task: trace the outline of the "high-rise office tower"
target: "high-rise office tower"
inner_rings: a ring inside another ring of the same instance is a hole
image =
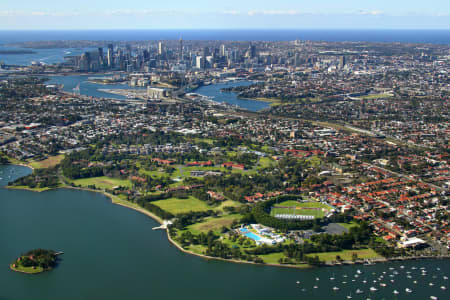
[[[256,56],[256,46],[252,45],[251,44],[249,48],[250,56],[251,58],[255,58]]]
[[[223,58],[225,56],[226,52],[225,46],[223,43],[220,48],[220,54]]]
[[[112,67],[114,65],[113,56],[113,46],[112,44],[108,44],[107,57],[107,61],[108,67]]]
[[[103,54],[103,49],[104,48],[100,47],[98,49],[98,62],[100,66],[103,66],[104,59]]]
[[[180,63],[183,59],[183,41],[181,37],[180,36],[179,45],[179,57],[178,59]]]
[[[346,60],[345,56],[341,56],[340,59],[339,66],[341,69],[344,68],[345,64],[346,64]]]
[[[158,53],[159,55],[163,55],[163,51],[164,51],[163,47],[163,43],[160,41],[158,44]]]

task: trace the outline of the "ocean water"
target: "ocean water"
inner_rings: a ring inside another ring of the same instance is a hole
[[[34,30],[18,30],[10,31],[0,30],[0,44],[13,43],[31,41],[54,40],[93,40],[126,41],[159,40],[178,39],[181,37],[186,40],[225,40],[248,41],[254,40],[277,41],[286,41],[299,39],[303,40],[320,41],[354,41],[387,42],[423,43],[446,44],[450,44],[450,30],[384,30],[316,29],[295,29],[273,30],[267,29],[251,30],[241,29],[231,30],[227,29],[201,30],[173,29],[175,30],[54,30],[50,31]]]

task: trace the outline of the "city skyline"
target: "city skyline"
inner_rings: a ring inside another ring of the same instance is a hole
[[[450,4],[446,1],[440,0],[426,1],[367,1],[363,3],[353,0],[338,2],[329,0],[312,3],[301,1],[279,0],[276,4],[272,2],[251,0],[244,3],[233,0],[222,3],[212,3],[203,0],[192,2],[178,1],[150,3],[141,0],[129,1],[125,5],[120,1],[91,1],[83,0],[75,2],[63,1],[56,2],[47,0],[37,2],[26,0],[27,1],[3,3],[0,7],[0,29],[6,30],[35,29],[47,30],[52,29],[242,29],[322,29],[326,28],[353,29],[450,29]]]

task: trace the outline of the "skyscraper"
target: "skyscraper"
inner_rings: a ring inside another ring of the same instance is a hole
[[[107,61],[108,67],[112,67],[114,63],[113,58],[113,46],[112,44],[108,44],[107,57]]]
[[[180,63],[183,59],[183,41],[181,37],[180,36],[179,45],[179,56],[178,60]]]
[[[98,62],[100,66],[103,66],[104,60],[103,53],[103,49],[104,48],[100,47],[98,49]]]
[[[226,52],[225,46],[223,43],[220,48],[220,54],[223,58],[225,56]]]
[[[344,68],[345,64],[346,64],[346,60],[345,56],[341,56],[340,59],[339,66],[341,69]]]
[[[163,49],[164,51],[163,47],[163,43],[160,41],[158,44],[158,53],[159,55],[163,55]]]

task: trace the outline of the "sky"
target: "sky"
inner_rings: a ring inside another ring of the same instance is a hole
[[[168,0],[164,1],[144,0],[57,0],[0,0],[0,30],[41,29],[200,29],[320,29],[328,28],[344,29],[450,29],[450,0],[313,0],[224,0],[220,1],[208,0]]]

